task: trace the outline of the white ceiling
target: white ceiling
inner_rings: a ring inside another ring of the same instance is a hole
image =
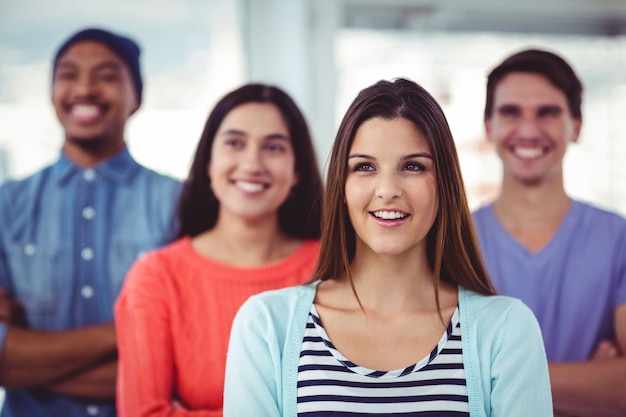
[[[410,30],[415,29],[428,30],[465,31],[469,30],[500,31],[529,33],[573,34],[607,36],[626,35],[626,0],[527,0],[521,1],[499,0],[343,0],[344,14],[344,26],[358,28],[369,28]]]

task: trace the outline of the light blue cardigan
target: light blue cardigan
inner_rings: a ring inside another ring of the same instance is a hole
[[[539,327],[532,313],[521,301],[506,296],[484,296],[459,288],[459,301],[463,354],[471,416],[512,417],[544,417],[553,416],[551,395],[547,362]],[[297,369],[307,317],[315,295],[316,284],[271,291],[251,297],[240,309],[233,324],[227,360],[224,401],[224,417],[297,417]]]

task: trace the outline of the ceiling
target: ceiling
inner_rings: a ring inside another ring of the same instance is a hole
[[[599,36],[615,36],[626,35],[626,0],[526,0],[522,1],[496,0],[343,0],[344,16],[343,26],[353,28],[365,28],[413,30],[478,31],[498,31],[526,33],[573,34]]]

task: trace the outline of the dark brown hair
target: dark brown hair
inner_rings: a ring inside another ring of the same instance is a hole
[[[407,79],[396,79],[392,81],[380,81],[360,92],[347,111],[340,125],[331,153],[323,199],[321,251],[313,281],[335,279],[347,275],[352,283],[350,265],[355,254],[355,231],[350,221],[345,203],[345,186],[348,169],[348,155],[357,130],[365,121],[375,118],[391,119],[403,118],[413,123],[428,141],[433,155],[439,207],[435,221],[427,236],[427,256],[435,276],[435,296],[439,308],[438,288],[440,280],[486,295],[495,294],[481,257],[468,206],[455,145],[444,113],[433,97],[419,85]]]
[[[178,236],[195,236],[213,227],[216,222],[219,209],[219,202],[212,193],[207,167],[211,159],[211,150],[216,133],[227,114],[236,107],[249,102],[268,103],[275,105],[280,111],[287,125],[295,155],[295,167],[300,179],[292,190],[291,195],[279,209],[279,225],[284,233],[297,238],[320,238],[320,212],[319,201],[322,190],[322,181],[317,162],[311,136],[305,118],[291,97],[278,87],[264,84],[247,84],[224,96],[216,105],[208,117],[194,156],[189,175],[183,186],[177,209],[179,228]]]
[[[561,57],[551,52],[534,49],[528,49],[514,54],[507,58],[490,72],[487,79],[485,113],[485,121],[492,116],[495,90],[500,81],[508,74],[514,72],[521,72],[538,74],[543,76],[547,79],[566,96],[571,115],[578,120],[582,120],[582,113],[581,109],[583,85],[570,65]]]

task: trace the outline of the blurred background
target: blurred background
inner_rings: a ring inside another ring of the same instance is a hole
[[[526,0],[520,3],[491,0],[57,0],[0,0],[0,182],[9,177],[21,178],[58,159],[63,136],[50,101],[51,60],[60,43],[76,30],[93,25],[125,33],[140,42],[145,86],[142,108],[131,118],[127,133],[128,146],[135,158],[146,166],[181,179],[185,177],[208,112],[220,96],[247,81],[275,83],[293,96],[306,115],[314,135],[320,167],[324,169],[335,131],[345,110],[358,91],[376,81],[402,76],[416,80],[432,93],[445,110],[456,141],[472,209],[495,195],[500,177],[500,163],[484,137],[482,120],[486,74],[507,55],[528,47],[540,47],[562,54],[574,67],[584,83],[582,138],[568,152],[565,169],[566,189],[574,196],[626,215],[626,35],[626,0]]]

